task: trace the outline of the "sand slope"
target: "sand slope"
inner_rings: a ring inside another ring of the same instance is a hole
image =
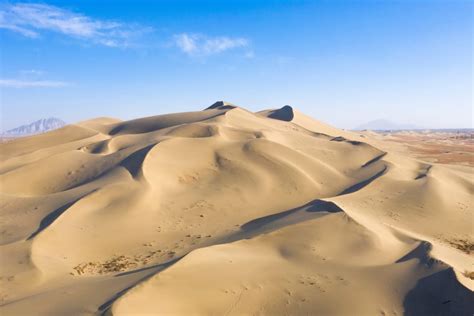
[[[17,140],[0,145],[0,256],[1,315],[35,314],[48,315],[93,314],[240,315],[245,314],[290,315],[471,315],[474,309],[473,169],[430,164],[391,152],[376,139],[337,129],[312,119],[290,107],[253,113],[229,103],[218,102],[202,111],[163,115],[127,121],[103,118],[83,122],[41,135]]]

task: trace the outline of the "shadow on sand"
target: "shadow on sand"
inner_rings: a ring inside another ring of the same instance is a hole
[[[281,227],[326,215],[329,213],[341,212],[342,210],[334,203],[317,199],[299,207],[278,213],[259,218],[246,223],[241,226],[241,231],[248,232],[255,231],[265,226],[267,227],[271,226],[272,230],[277,229]],[[300,217],[296,215],[300,213]]]
[[[344,190],[339,194],[337,195],[343,195],[353,193],[363,188],[369,184],[373,181],[380,177],[386,172],[387,168],[387,166],[384,166],[384,168],[371,177],[347,188]]]
[[[26,239],[28,240],[32,239],[45,229],[50,225],[69,208],[84,197],[96,191],[96,190],[91,191],[93,192],[89,192],[86,194],[82,195],[71,202],[69,202],[51,212],[42,219],[39,226],[36,231],[35,231]]]
[[[439,316],[443,315],[470,316],[474,315],[474,293],[465,287],[458,281],[452,268],[449,268],[442,271],[438,272],[419,280],[415,287],[406,295],[404,302],[405,316]]]

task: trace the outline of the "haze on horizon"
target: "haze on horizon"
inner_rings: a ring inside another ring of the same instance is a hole
[[[144,1],[103,1],[99,7],[91,1],[0,2],[1,71],[0,76],[1,130],[5,130],[43,118],[53,116],[72,122],[102,116],[127,119],[172,112],[200,110],[218,100],[225,100],[255,111],[289,104],[310,116],[342,128],[351,128],[375,119],[386,118],[396,122],[431,128],[473,127],[472,96],[472,20],[473,4],[469,1],[258,1],[201,1],[162,1],[155,3]]]

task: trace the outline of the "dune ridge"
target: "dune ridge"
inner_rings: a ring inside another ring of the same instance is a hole
[[[5,315],[32,314],[102,314],[113,315],[148,314],[186,315],[299,314],[344,315],[471,315],[474,309],[473,169],[423,162],[380,147],[380,141],[371,137],[337,129],[304,115],[290,106],[254,113],[227,102],[219,101],[201,111],[168,114],[127,121],[103,118],[82,122],[40,135],[0,144],[0,210],[2,262],[0,269],[0,311]]]

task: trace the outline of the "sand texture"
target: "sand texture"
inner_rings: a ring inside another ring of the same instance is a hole
[[[162,115],[127,121],[103,118],[82,122],[36,136],[13,140],[0,145],[0,315],[381,315],[472,315],[474,311],[474,266],[473,167],[422,161],[391,148],[397,144],[370,135],[340,130],[310,118],[290,107],[254,113],[225,102],[218,102],[202,111]]]

